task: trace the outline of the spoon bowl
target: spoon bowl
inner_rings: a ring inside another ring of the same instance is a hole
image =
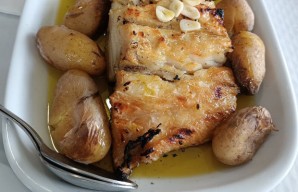
[[[30,125],[4,107],[5,106],[0,105],[0,111],[2,115],[11,120],[20,126],[27,134],[33,143],[35,147],[39,153],[40,158],[43,164],[50,170],[59,177],[68,182],[81,187],[95,190],[106,191],[122,191],[126,190],[135,189],[138,187],[137,184],[127,179],[119,178],[114,174],[98,167],[91,165],[87,165],[76,162],[70,159],[65,156],[54,151],[44,144],[40,137]]]

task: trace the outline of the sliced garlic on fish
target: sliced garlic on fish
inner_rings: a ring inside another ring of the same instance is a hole
[[[187,4],[192,6],[196,6],[202,3],[203,2],[205,1],[203,0],[183,0],[183,2]]]
[[[185,3],[182,11],[181,14],[191,19],[199,19],[200,17],[200,13],[197,8],[186,4]]]
[[[156,9],[156,15],[159,21],[160,20],[162,22],[166,22],[170,21],[175,17],[175,13],[172,11],[166,8],[161,6],[157,6]]]
[[[201,29],[201,24],[197,21],[190,20],[184,19],[183,18],[180,22],[180,29],[184,32],[199,30]]]
[[[173,11],[175,13],[175,17],[178,17],[182,11],[184,6],[184,4],[179,0],[173,0],[169,7],[169,9]]]

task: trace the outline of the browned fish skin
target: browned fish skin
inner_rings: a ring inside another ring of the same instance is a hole
[[[225,67],[210,67],[212,68],[199,70],[193,75],[188,75],[178,76],[172,81],[164,80],[158,76],[135,73],[122,71],[118,71],[116,75],[116,87],[114,92],[110,97],[111,102],[113,147],[113,156],[114,164],[121,176],[126,177],[131,173],[132,169],[136,167],[141,163],[149,163],[158,159],[165,153],[182,148],[201,144],[209,140],[215,127],[232,113],[236,108],[236,96],[239,90],[235,82],[234,77],[230,69]]]

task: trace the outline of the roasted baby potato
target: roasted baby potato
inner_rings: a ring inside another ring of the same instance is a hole
[[[36,36],[37,40],[37,46],[41,55],[45,60],[48,63],[58,69],[64,71],[71,69],[77,69],[85,71],[91,75],[95,75],[102,74],[105,69],[106,65],[105,60],[101,51],[95,42],[88,37],[83,34],[70,29],[64,26],[46,26],[41,28],[38,32]]]
[[[243,92],[250,94],[256,94],[259,90],[261,84],[265,75],[266,68],[265,67],[265,47],[263,41],[255,34],[247,31],[243,31],[238,34],[232,37],[232,44],[234,48],[233,52],[228,54],[228,57],[231,62],[232,67],[236,78]]]
[[[247,2],[246,0],[221,0],[216,6],[216,7],[224,10],[224,25],[226,28],[229,35],[230,36],[237,33],[241,31],[249,31],[253,30],[254,24],[254,14],[251,8]]]
[[[258,149],[266,139],[269,134],[274,130],[274,125],[273,125],[270,113],[264,108],[260,106],[250,107],[244,108],[235,113],[226,121],[218,127],[216,128],[212,142],[212,147],[216,158],[221,162],[228,165],[237,165],[242,164],[252,159],[254,155]]]
[[[65,16],[64,21],[64,25],[68,27],[69,28],[82,33],[90,37],[93,37],[98,30],[100,30],[100,28],[104,28],[107,24],[109,5],[109,1],[107,0],[77,0],[75,4],[71,7],[70,7]]]
[[[69,70],[58,80],[52,105],[49,115],[49,122],[51,135],[55,146],[59,152],[76,161],[87,164],[99,161],[108,153],[111,143],[111,137],[109,129],[109,124],[106,112],[97,87],[92,78],[85,72],[77,70]]]

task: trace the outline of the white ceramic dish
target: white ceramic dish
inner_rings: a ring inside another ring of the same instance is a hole
[[[259,0],[248,0],[256,15],[255,32],[262,38],[265,43],[267,50],[266,54],[267,72],[262,88],[256,98],[258,104],[268,108],[279,131],[270,136],[269,140],[262,146],[253,160],[246,165],[198,176],[183,178],[161,178],[137,179],[136,181],[139,185],[139,191],[238,191],[268,191],[276,186],[289,171],[295,159],[298,144],[297,115],[295,102],[285,63],[279,50],[278,43],[267,16],[263,2]],[[5,99],[5,106],[33,126],[47,144],[51,146],[46,124],[47,108],[48,70],[38,54],[35,44],[35,34],[41,26],[54,24],[59,0],[27,0],[20,23],[9,73]],[[31,142],[23,132],[15,129],[9,121],[3,121],[3,137],[6,154],[11,167],[21,181],[32,191],[87,191],[64,182],[57,178],[42,165]]]

